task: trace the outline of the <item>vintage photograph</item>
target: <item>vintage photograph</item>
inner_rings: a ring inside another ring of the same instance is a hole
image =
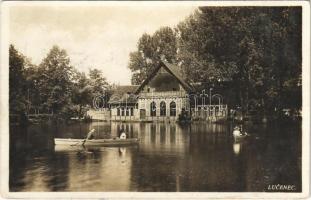
[[[117,192],[171,192],[204,192],[235,193],[252,192],[268,194],[278,193],[299,194],[303,193],[303,86],[305,78],[303,74],[303,6],[299,4],[230,6],[201,3],[130,2],[88,3],[75,2],[65,3],[20,3],[16,2],[1,8],[6,12],[8,66],[2,65],[8,72],[8,121],[9,125],[8,142],[8,193],[31,192]]]

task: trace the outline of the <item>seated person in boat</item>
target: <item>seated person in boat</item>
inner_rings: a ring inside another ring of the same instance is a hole
[[[123,129],[122,131],[121,129],[119,138],[122,139],[126,139],[126,134]]]
[[[246,136],[248,134],[245,132],[243,132],[242,126],[238,127],[240,126],[235,126],[233,133],[233,136],[236,137],[242,136]]]
[[[237,126],[235,126],[233,132],[233,136],[236,137],[241,136],[241,132],[239,127]]]

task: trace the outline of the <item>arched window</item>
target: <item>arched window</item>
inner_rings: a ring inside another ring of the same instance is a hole
[[[117,108],[117,116],[120,116],[120,108]]]
[[[150,116],[156,116],[156,103],[154,102],[153,101],[150,105]]]
[[[170,116],[176,116],[176,103],[175,102],[171,102],[170,105]]]
[[[163,100],[160,104],[160,116],[166,116],[166,104]]]
[[[125,112],[124,107],[122,107],[121,110],[121,116],[124,116],[125,115],[124,110]]]
[[[126,116],[129,116],[129,108],[127,106],[126,111]]]
[[[134,114],[134,108],[132,106],[130,109],[130,115],[133,116]]]

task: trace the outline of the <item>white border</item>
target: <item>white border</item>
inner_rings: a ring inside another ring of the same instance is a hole
[[[1,54],[0,77],[0,94],[1,98],[0,107],[0,120],[1,127],[0,131],[1,169],[1,196],[8,198],[85,198],[116,198],[121,199],[128,198],[179,199],[184,198],[194,199],[213,198],[217,199],[224,198],[229,199],[244,198],[248,199],[255,198],[283,199],[306,198],[309,194],[309,175],[310,129],[310,38],[310,3],[307,1],[220,1],[212,1],[208,2],[200,1],[193,2],[189,1],[176,2],[170,1],[155,1],[151,2],[141,1],[125,1],[117,2],[113,1],[99,2],[89,2],[81,1],[77,2],[61,1],[41,2],[37,1],[27,2],[16,1],[14,2],[2,2],[1,7]],[[8,179],[9,175],[8,170],[9,129],[8,124],[8,57],[9,41],[8,37],[9,11],[9,7],[14,5],[33,6],[139,6],[230,6],[302,6],[303,10],[302,33],[302,41],[303,47],[302,51],[303,97],[303,110],[302,108],[303,117],[302,128],[303,126],[302,143],[302,193],[287,193],[243,192],[180,192],[181,193],[173,192],[173,193],[159,192],[69,192],[9,192],[8,187]]]

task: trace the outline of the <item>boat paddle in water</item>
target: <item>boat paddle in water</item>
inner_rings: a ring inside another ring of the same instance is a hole
[[[80,145],[84,146],[84,145],[86,141],[86,140],[91,139],[95,136],[93,135],[95,131],[95,129],[91,129],[89,133],[87,134],[86,138],[82,140],[77,142],[78,143],[72,144],[70,145],[73,146]],[[56,144],[56,139],[55,141],[55,146]]]

